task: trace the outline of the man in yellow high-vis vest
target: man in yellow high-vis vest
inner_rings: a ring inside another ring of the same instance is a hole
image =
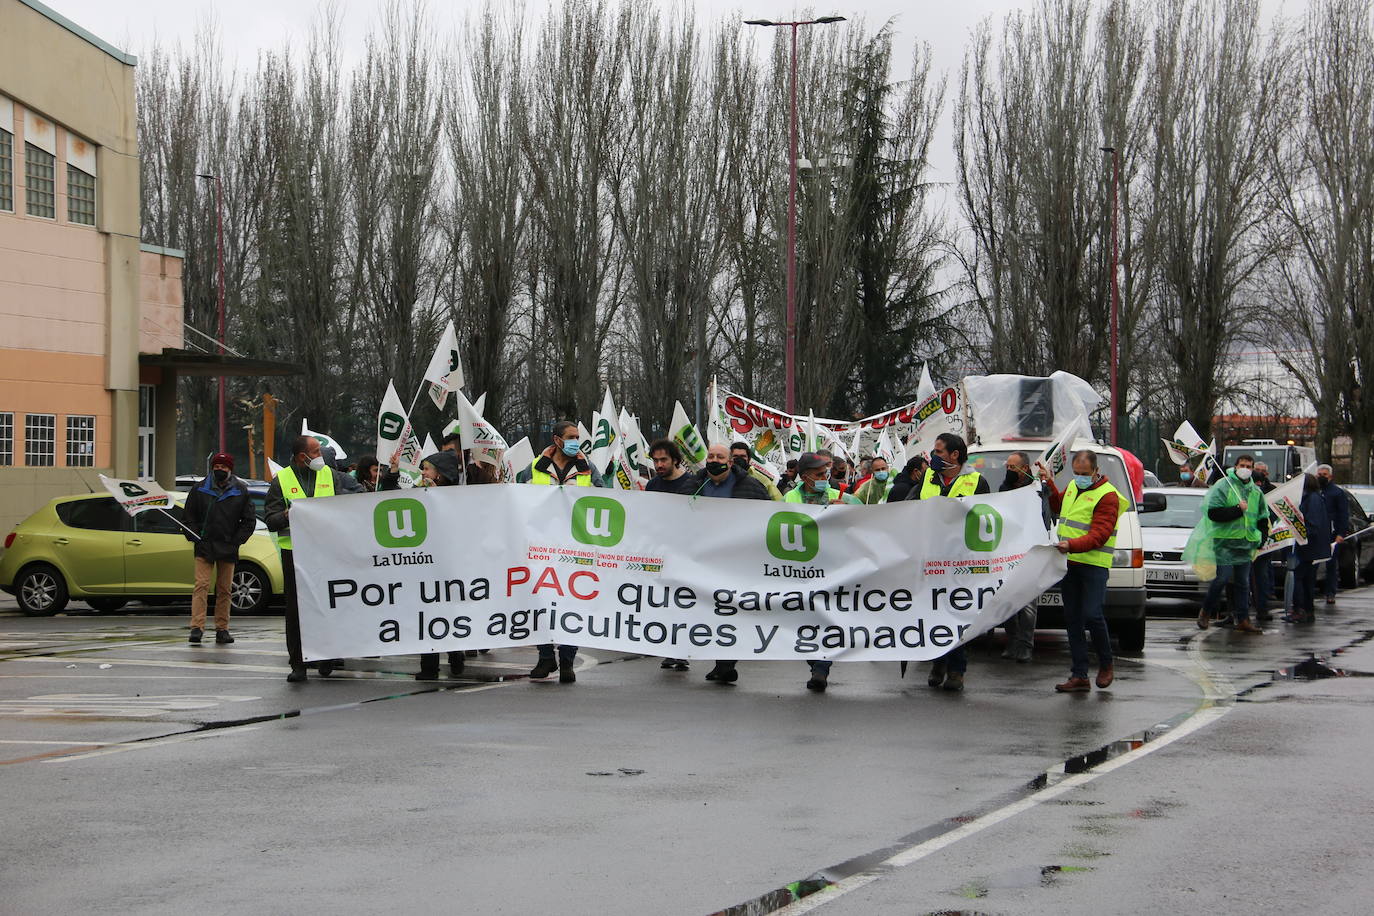
[[[967,460],[967,444],[962,437],[952,433],[942,433],[937,437],[931,450],[929,464],[923,476],[911,489],[906,499],[915,500],[945,497],[951,498],[990,494],[990,487],[986,479],[977,471],[964,465]],[[928,677],[928,685],[951,691],[962,691],[967,667],[967,653],[964,645],[960,644],[935,661]]]
[[[1099,666],[1096,682],[1098,688],[1109,688],[1114,678],[1110,636],[1103,612],[1123,497],[1099,470],[1096,452],[1085,449],[1075,453],[1072,460],[1073,478],[1063,492],[1059,491],[1047,469],[1040,465],[1041,480],[1047,485],[1051,510],[1059,516],[1057,549],[1068,556],[1067,573],[1061,582],[1066,628],[1071,658],[1070,678],[1055,687],[1057,692],[1082,692],[1092,690],[1088,677],[1088,643],[1085,630],[1091,635]]]
[[[286,680],[293,683],[303,682],[308,677],[302,655],[292,537],[289,526],[289,513],[292,502],[302,499],[332,496],[338,493],[361,492],[362,488],[352,476],[327,466],[318,440],[311,436],[298,436],[293,442],[293,456],[290,464],[278,473],[269,487],[264,506],[266,528],[273,532],[281,557],[286,602],[285,623],[287,648],[291,671]],[[328,676],[334,668],[334,661],[321,661],[316,668],[321,676]]]

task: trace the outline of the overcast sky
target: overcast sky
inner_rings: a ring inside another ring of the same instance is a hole
[[[190,45],[200,25],[212,21],[220,30],[228,64],[251,69],[260,49],[302,43],[324,4],[305,0],[44,0],[49,6],[101,38],[135,55],[144,55],[153,42]],[[863,21],[871,33],[891,18],[895,24],[896,76],[904,75],[911,62],[911,50],[918,41],[931,44],[935,69],[949,75],[951,87],[970,31],[987,16],[1033,6],[1036,0],[843,0],[839,3],[814,5],[815,14],[836,14]],[[386,0],[332,0],[342,15],[345,64],[361,57],[364,37],[377,23]],[[692,4],[703,22],[729,15],[739,18],[786,18],[790,9],[772,0],[700,0]],[[429,7],[441,34],[451,32],[469,15],[478,15],[486,5],[482,0],[431,0]],[[933,156],[934,181],[950,181],[953,163],[948,95],[942,127]],[[1305,7],[1307,0],[1263,0],[1267,12],[1291,15]],[[530,14],[538,14],[550,4],[550,0],[524,0]],[[663,7],[674,6],[673,0],[664,0]]]

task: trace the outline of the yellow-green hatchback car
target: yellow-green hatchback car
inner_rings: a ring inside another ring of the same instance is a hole
[[[72,598],[81,600],[97,611],[110,612],[123,607],[129,600],[163,601],[191,596],[194,582],[193,546],[178,525],[162,511],[147,511],[131,518],[112,497],[100,493],[56,498],[5,535],[0,556],[0,589],[16,597],[24,614],[47,617],[63,610]],[[260,525],[240,551],[232,581],[231,605],[234,613],[261,612],[285,590],[279,555],[269,533]],[[173,493],[174,506],[166,511],[181,522],[186,494]]]

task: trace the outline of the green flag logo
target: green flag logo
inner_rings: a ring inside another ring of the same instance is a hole
[[[815,519],[803,513],[783,511],[773,514],[769,520],[766,533],[766,545],[771,555],[780,560],[791,562],[808,562],[818,554],[820,543],[819,527]]]
[[[129,482],[121,482],[120,487],[121,491],[128,497],[133,498],[149,494],[148,490],[137,484]]]
[[[980,504],[972,507],[966,516],[965,527],[965,544],[969,550],[979,552],[991,552],[999,546],[1003,533],[1003,517],[991,506]]]
[[[625,532],[625,510],[622,504],[612,498],[587,496],[579,499],[573,505],[571,517],[571,532],[574,539],[583,544],[600,547],[613,547],[621,541]]]
[[[374,535],[378,544],[387,548],[414,548],[423,543],[427,534],[427,520],[425,507],[418,500],[411,498],[397,498],[381,502],[374,508]]]

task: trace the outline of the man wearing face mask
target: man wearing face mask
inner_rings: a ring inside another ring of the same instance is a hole
[[[870,474],[867,480],[858,485],[854,495],[858,502],[865,505],[874,505],[887,502],[895,482],[891,477],[886,459],[880,456],[875,456],[870,462]]]
[[[841,493],[831,483],[829,466],[826,457],[818,453],[807,453],[802,455],[798,462],[798,484],[785,495],[783,502],[804,503],[816,505],[825,505],[841,501]]]
[[[1084,630],[1091,634],[1099,665],[1095,683],[1100,690],[1109,687],[1114,681],[1114,658],[1103,610],[1116,539],[1117,526],[1124,498],[1099,470],[1096,452],[1085,449],[1074,453],[1072,460],[1073,478],[1063,492],[1059,491],[1048,469],[1039,464],[1041,479],[1047,488],[1050,507],[1059,517],[1057,550],[1067,555],[1067,571],[1061,586],[1071,659],[1070,678],[1054,687],[1060,693],[1091,691],[1088,677],[1088,643]]]
[[[1209,586],[1197,621],[1199,628],[1206,629],[1215,613],[1228,580],[1232,585],[1234,628],[1236,632],[1258,634],[1263,631],[1250,621],[1249,583],[1254,552],[1264,540],[1269,526],[1269,512],[1263,496],[1252,480],[1254,463],[1251,455],[1241,455],[1230,469],[1210,488],[1204,501],[1206,519],[1198,524],[1209,524],[1210,551],[1215,554],[1216,576]]]
[[[1333,535],[1330,559],[1327,562],[1324,582],[1326,605],[1334,605],[1336,594],[1339,588],[1339,566],[1338,559],[1345,536],[1350,533],[1350,523],[1348,495],[1343,489],[1334,483],[1332,465],[1322,463],[1317,470],[1317,481],[1320,493],[1325,503]]]
[[[291,671],[286,680],[293,683],[305,682],[307,676],[306,667],[302,656],[292,538],[289,525],[290,504],[301,499],[327,497],[342,493],[362,492],[362,487],[351,475],[327,466],[318,440],[311,436],[301,435],[294,440],[292,462],[277,474],[269,487],[265,502],[265,525],[274,535],[281,556],[286,602],[285,624],[288,655]],[[327,676],[333,671],[334,661],[321,661],[317,667],[320,676]]]
[[[238,558],[239,547],[247,541],[255,529],[256,518],[253,505],[246,486],[233,474],[234,458],[226,453],[219,453],[211,459],[211,474],[202,480],[186,498],[184,525],[200,537],[194,541],[195,573],[189,643],[200,644],[207,614],[207,597],[212,576],[215,584],[215,640],[217,644],[229,644],[235,642],[229,630],[233,570]]]
[[[741,441],[736,441],[730,447],[730,460],[733,465],[743,470],[763,485],[771,500],[777,501],[782,499],[782,495],[777,486],[768,475],[754,467],[751,457],[751,449],[747,444]]]
[[[965,467],[968,447],[962,437],[952,433],[943,433],[938,436],[931,450],[929,464],[920,482],[912,488],[907,498],[917,500],[944,497],[952,498],[990,493],[989,483],[978,471]],[[967,665],[966,646],[960,644],[933,663],[927,682],[930,687],[941,687],[949,691],[963,691]]]

